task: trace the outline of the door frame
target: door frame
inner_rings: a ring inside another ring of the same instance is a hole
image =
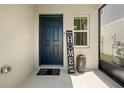
[[[38,17],[38,24],[39,22],[38,26],[39,26],[38,29],[38,67],[42,67],[40,66],[45,67],[56,67],[54,68],[58,67],[56,68],[60,67],[59,68],[64,66],[64,21],[63,14],[39,14]],[[40,23],[39,19],[40,21],[40,17],[41,15],[46,16],[62,16],[62,34],[63,32],[62,37],[62,48],[63,56],[62,57],[63,61],[61,65],[40,65],[40,63],[39,58],[40,60],[39,53],[40,55],[39,48],[40,44],[39,43],[40,34],[39,33],[40,29],[39,31],[40,27]]]

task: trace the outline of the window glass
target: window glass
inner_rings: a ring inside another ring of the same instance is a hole
[[[74,30],[80,30],[80,19],[79,18],[75,18],[74,21]]]
[[[88,37],[89,33],[88,28],[88,17],[84,16],[83,18],[83,16],[81,17],[76,16],[78,17],[74,17],[74,44],[77,46],[88,46]]]
[[[121,18],[124,17],[124,13],[119,11],[117,11],[115,10],[124,9],[124,6],[120,5],[108,5],[106,6],[102,9],[102,12],[100,16],[101,16],[101,32],[99,33],[101,33],[100,37],[101,35],[100,44],[100,60],[107,62],[111,64],[113,64],[117,66],[123,67],[124,69],[124,37],[123,39],[124,31],[123,33],[124,27],[124,23],[123,25],[124,20]]]
[[[74,39],[75,45],[87,45],[87,32],[74,32]]]
[[[87,17],[83,17],[82,19],[81,17],[81,30],[87,30]]]

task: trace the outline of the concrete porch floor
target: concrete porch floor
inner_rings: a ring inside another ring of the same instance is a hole
[[[121,88],[121,86],[115,82],[110,78],[103,73],[99,70],[94,70],[88,71],[83,74],[78,74],[78,73],[71,75],[67,74],[67,71],[63,69],[61,69],[60,76],[36,76],[36,75],[39,70],[34,71],[32,75],[19,87],[24,88]]]

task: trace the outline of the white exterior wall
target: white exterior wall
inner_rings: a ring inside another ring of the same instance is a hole
[[[89,15],[90,17],[90,48],[74,48],[75,56],[75,61],[78,54],[84,54],[86,57],[87,65],[87,69],[93,69],[98,68],[98,37],[97,8],[95,5],[0,5],[0,68],[5,65],[10,65],[12,68],[11,72],[5,75],[0,75],[0,87],[16,87],[22,83],[34,70],[34,68],[39,68],[38,63],[39,65],[39,55],[38,51],[39,47],[38,48],[39,40],[38,34],[39,30],[39,14],[63,14],[64,29],[63,31],[64,35],[63,38],[63,42],[64,68],[67,69],[67,64],[66,37],[66,33],[65,35],[66,30],[73,30],[73,16],[76,15]]]
[[[63,37],[63,47],[64,63],[64,68],[67,69],[67,58],[66,41],[66,30],[73,30],[73,16],[76,15],[89,15],[90,17],[90,48],[74,48],[74,53],[75,61],[76,63],[76,59],[77,55],[82,54],[84,54],[86,57],[87,64],[86,67],[88,69],[93,69],[98,68],[98,27],[97,18],[98,20],[97,13],[97,8],[95,6],[91,5],[36,5],[35,8],[35,12],[36,10],[35,15],[35,58],[34,63],[35,61],[35,67],[38,68],[39,66],[38,67],[39,62],[38,57],[39,57],[38,53],[39,49],[38,44],[39,44],[38,40],[39,42],[39,14],[63,14],[63,21],[64,27],[63,25],[64,29],[63,34],[64,32]]]
[[[4,75],[0,74],[0,87],[16,87],[20,84],[31,74],[34,69],[34,62],[33,64],[34,56],[34,38],[33,34],[34,24],[34,19],[33,12],[34,8],[33,5],[0,5],[0,68],[4,66],[4,65],[8,65],[12,67],[12,69],[8,74]]]

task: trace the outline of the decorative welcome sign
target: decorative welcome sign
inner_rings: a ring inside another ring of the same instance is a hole
[[[68,65],[68,73],[70,74],[75,73],[74,59],[74,54],[73,41],[73,34],[72,30],[67,30],[66,33],[67,47],[67,51]]]

